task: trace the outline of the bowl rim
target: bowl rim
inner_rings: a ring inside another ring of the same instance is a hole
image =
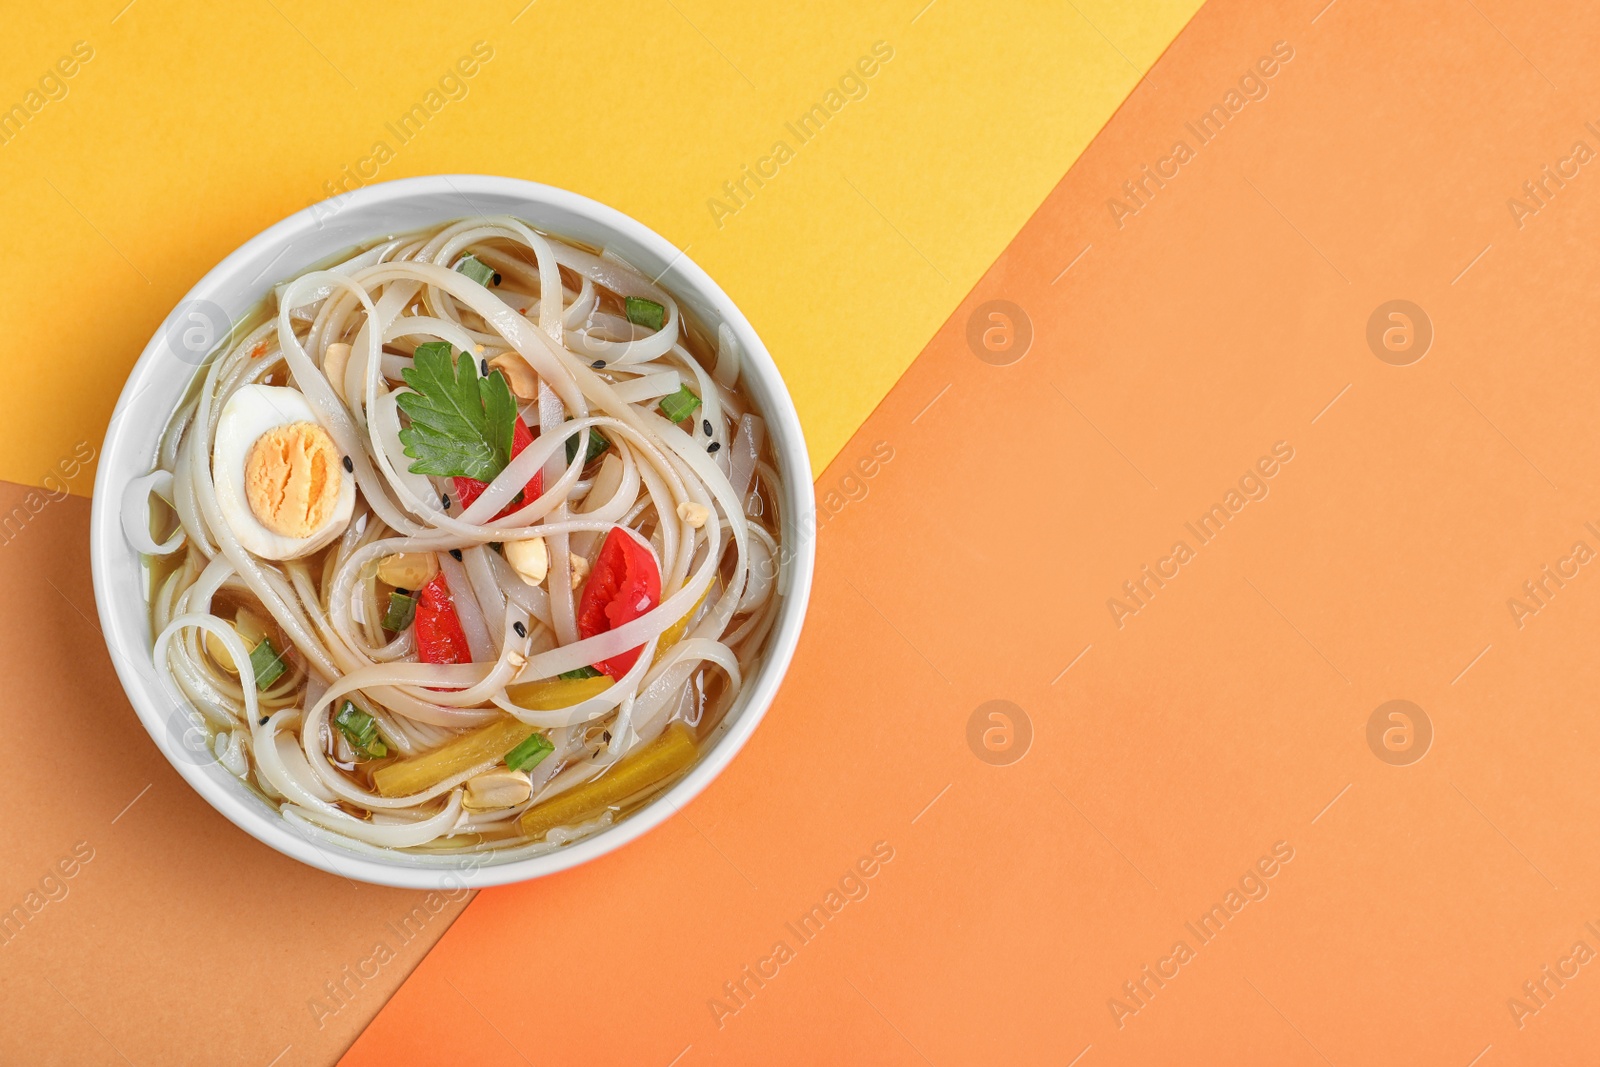
[[[791,663],[803,625],[814,573],[815,503],[810,460],[798,414],[779,369],[742,311],[712,278],[681,249],[638,220],[581,194],[525,179],[481,174],[436,174],[373,183],[305,207],[253,236],[204,274],[173,307],[212,298],[220,287],[234,284],[233,273],[265,250],[283,250],[321,226],[323,219],[353,207],[370,209],[417,199],[455,196],[469,202],[472,192],[523,200],[528,210],[513,212],[539,226],[538,210],[571,213],[659,257],[679,279],[667,289],[693,292],[708,302],[741,343],[743,375],[755,374],[767,395],[762,406],[777,464],[784,475],[784,509],[794,543],[784,545],[783,597],[757,674],[746,681],[738,717],[677,783],[620,822],[578,842],[542,855],[495,862],[492,853],[466,854],[453,866],[417,865],[410,854],[395,852],[380,857],[312,840],[261,804],[249,804],[243,785],[232,786],[203,766],[175,756],[175,743],[139,663],[149,661],[148,645],[130,616],[141,612],[148,630],[148,600],[132,604],[115,596],[109,574],[117,552],[134,552],[122,535],[120,487],[111,486],[116,457],[148,442],[155,430],[144,430],[142,443],[126,414],[148,379],[175,372],[161,364],[164,318],[132,367],[111,416],[98,458],[90,518],[91,571],[102,632],[125,694],[162,755],[201,797],[237,827],[277,851],[330,874],[389,887],[454,890],[515,883],[563,871],[610,852],[647,833],[681,809],[722,772],[743,747],[771,705]],[[265,292],[281,277],[266,279]]]

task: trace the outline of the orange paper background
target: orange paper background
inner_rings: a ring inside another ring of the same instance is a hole
[[[365,1032],[345,1063],[1328,1063],[1538,1064],[1583,1061],[1600,1047],[1600,963],[1568,964],[1576,941],[1600,950],[1600,865],[1584,834],[1599,814],[1592,636],[1600,622],[1600,581],[1584,565],[1519,618],[1507,604],[1581,543],[1600,550],[1600,449],[1590,428],[1600,192],[1584,166],[1526,215],[1506,203],[1582,140],[1597,150],[1596,12],[1581,4],[1214,1],[1205,7],[817,484],[825,509],[812,612],[791,677],[748,749],[702,797],[647,839],[575,871],[481,894]],[[1419,305],[1435,336],[1421,360],[1397,367],[1368,347],[1368,318],[1394,298]],[[1409,766],[1384,761],[1368,740],[1367,720],[1390,699],[1414,701],[1434,730],[1430,749]],[[993,299],[1012,302],[1032,325],[1032,348],[1008,367],[978,359],[968,324]],[[1033,736],[1021,760],[997,767],[967,729],[981,704],[1010,700]],[[1187,129],[1281,40],[1294,53],[1204,146]],[[879,843],[894,853],[808,943],[789,927]],[[1120,623],[1107,602],[1184,540],[1194,555]],[[1194,155],[1132,215],[1107,205],[1182,138]],[[1258,894],[1206,941],[1186,927],[1241,886]],[[1239,487],[1242,503],[1208,544],[1185,528]],[[1141,969],[1162,966],[1180,940],[1193,954],[1158,987]],[[791,955],[759,986],[746,977],[782,940]],[[1275,449],[1293,455],[1262,483],[1240,480]],[[1576,967],[1559,986],[1543,968]]]

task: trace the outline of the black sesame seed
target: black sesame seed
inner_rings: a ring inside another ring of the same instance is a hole
[[[707,420],[703,420],[702,424],[703,430],[706,436],[710,437],[713,432],[712,424]]]
[[[449,549],[449,555],[455,560],[459,562],[463,557],[462,551],[459,549]]]
[[[352,458],[347,455],[342,459],[343,466],[347,473],[353,473],[354,466]]]
[[[712,441],[707,447],[706,451],[709,453],[716,453],[720,448],[720,442]]]
[[[396,588],[395,593],[402,596],[411,596],[411,590],[403,588]]]
[[[606,365],[606,361],[603,359],[597,359],[590,364],[593,369],[603,369]]]
[[[480,373],[482,377],[487,377],[489,373],[487,358],[480,358]]]
[[[609,744],[611,740],[611,734],[609,730],[603,731],[603,739],[605,743]]]
[[[269,716],[262,716],[258,721],[259,725],[265,726],[269,720]]]
[[[451,505],[451,500],[448,494],[444,494],[441,498],[442,508],[447,511],[448,511]]]
[[[502,277],[499,272],[495,272],[492,277],[492,281],[493,285],[498,286],[502,283]]]
[[[520,621],[514,621],[513,628],[519,637],[525,638],[527,635],[527,630],[525,624]]]

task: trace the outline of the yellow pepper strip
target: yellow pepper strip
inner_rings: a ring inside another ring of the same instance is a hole
[[[554,678],[508,686],[506,691],[507,699],[518,706],[530,711],[551,711],[563,709],[599,695],[613,685],[613,680],[605,675],[582,679]]]
[[[700,609],[709,595],[713,582],[708,584],[698,600],[683,616],[662,632],[658,640],[656,650],[651,666],[652,668],[661,662],[667,653],[683,636],[691,620]]]
[[[697,756],[698,746],[692,732],[681,723],[672,723],[660,737],[622,759],[601,777],[529,809],[520,819],[521,830],[531,838],[539,838],[553,828],[589,820],[599,815],[604,809],[621,803],[690,765]]]
[[[380,795],[387,797],[405,796],[420,792],[470,768],[504,756],[534,733],[535,727],[508,717],[462,736],[434,751],[382,767],[373,773],[374,782]]]

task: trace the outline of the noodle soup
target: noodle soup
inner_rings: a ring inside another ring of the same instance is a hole
[[[156,468],[135,489],[160,505],[127,520],[127,537],[151,562],[152,665],[203,719],[216,758],[307,836],[360,850],[531,855],[554,850],[615,823],[671,785],[699,759],[762,654],[778,611],[783,493],[761,415],[740,383],[740,354],[729,330],[709,336],[664,289],[624,263],[505,216],[464,220],[372,244],[332,266],[290,279],[205,362],[162,437]]]

